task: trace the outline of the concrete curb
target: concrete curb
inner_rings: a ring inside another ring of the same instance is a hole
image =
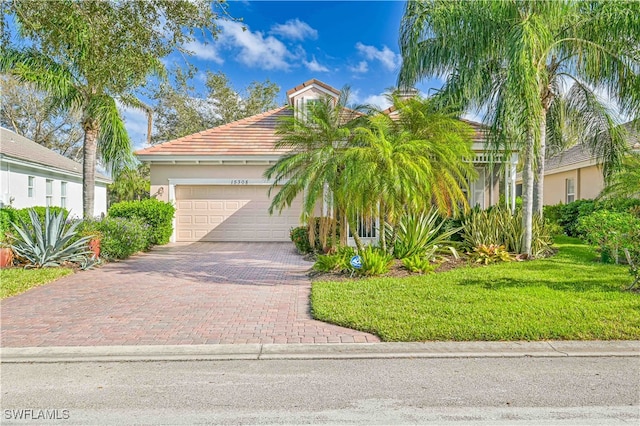
[[[0,363],[106,362],[141,361],[241,360],[335,359],[414,358],[492,358],[515,357],[640,357],[640,341],[543,341],[539,342],[442,342],[388,343],[326,344],[259,344],[139,346],[46,347],[16,348],[0,348]]]

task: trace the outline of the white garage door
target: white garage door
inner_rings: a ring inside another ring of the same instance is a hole
[[[225,186],[221,185],[199,186],[176,186],[176,200],[177,242],[202,241],[290,241],[289,234],[290,229],[299,225],[301,203],[295,203],[290,209],[286,209],[280,214],[269,215],[268,210],[270,203],[267,193],[269,187],[265,185],[249,186]]]

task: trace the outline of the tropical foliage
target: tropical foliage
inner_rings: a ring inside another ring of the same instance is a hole
[[[119,105],[151,111],[133,95],[132,91],[145,84],[150,75],[164,76],[165,70],[160,59],[192,39],[194,28],[208,28],[215,32],[213,20],[216,16],[210,2],[203,0],[154,0],[146,2],[134,1],[129,2],[88,0],[80,2],[72,1],[41,2],[37,4],[28,0],[14,0],[7,4],[7,11],[13,16],[20,35],[28,47],[20,48],[3,46],[0,56],[0,72],[13,74],[19,81],[30,82],[38,89],[50,93],[53,107],[76,112],[80,115],[83,132],[83,213],[86,218],[94,215],[95,170],[98,151],[102,161],[113,173],[132,161],[131,144],[119,111]],[[162,22],[162,31],[157,31],[157,26],[149,24]],[[3,32],[11,26],[2,25]]]
[[[640,3],[603,1],[584,2],[573,0],[560,2],[479,0],[475,1],[430,0],[407,2],[400,33],[400,44],[403,61],[399,77],[399,86],[409,86],[423,78],[438,76],[446,78],[445,86],[438,96],[440,103],[486,111],[486,120],[491,127],[491,140],[496,148],[518,148],[523,157],[523,214],[524,228],[522,252],[531,254],[533,213],[542,209],[544,163],[547,144],[565,145],[581,141],[589,145],[601,164],[607,179],[619,168],[625,152],[624,133],[604,101],[598,95],[598,91],[606,92],[625,114],[636,116],[640,110],[640,77],[637,70],[640,63],[637,47],[640,43]],[[536,200],[532,199],[537,181]]]
[[[20,260],[26,263],[27,268],[57,267],[64,262],[82,262],[89,253],[86,249],[86,245],[91,237],[86,237],[74,240],[78,223],[66,223],[67,214],[60,212],[56,213],[46,210],[43,224],[34,209],[29,209],[30,224],[19,218],[19,223],[13,225],[16,232],[15,239],[11,247]]]

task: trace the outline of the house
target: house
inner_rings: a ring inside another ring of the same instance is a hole
[[[602,170],[597,164],[597,160],[585,144],[577,144],[547,159],[545,164],[543,205],[553,205],[561,203],[568,203],[581,199],[594,199],[599,196],[605,185]],[[629,122],[624,125],[629,135],[628,142],[631,150],[640,151],[640,137]],[[522,178],[519,174],[517,180],[517,195],[521,194]]]
[[[23,208],[36,206],[56,206],[63,207],[70,211],[70,215],[80,217],[83,213],[82,165],[22,136],[0,126],[0,206],[10,205],[16,208]],[[106,214],[107,208],[107,185],[112,182],[109,178],[100,174],[96,174],[95,193],[95,205],[94,216]]]
[[[144,149],[136,152],[139,159],[150,164],[151,178],[151,192],[159,199],[175,203],[176,209],[172,241],[288,241],[290,228],[300,225],[301,202],[296,202],[280,214],[268,215],[270,200],[267,192],[272,183],[263,177],[265,169],[276,162],[285,151],[273,149],[279,138],[275,132],[278,120],[304,108],[306,103],[328,96],[338,98],[340,91],[313,78],[287,92],[288,102],[293,109],[285,106],[257,115]],[[471,184],[470,202],[485,207],[498,203],[501,190],[511,200],[515,190],[515,170],[518,155],[509,153],[506,168],[493,161],[485,147],[482,128],[478,123],[471,123],[477,128],[473,146],[476,156],[473,160],[481,177]]]

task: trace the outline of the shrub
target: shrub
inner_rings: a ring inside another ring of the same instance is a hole
[[[392,241],[393,247],[393,253],[396,258],[402,259],[418,255],[424,256],[427,252],[433,253],[443,247],[452,245],[451,236],[461,229],[451,227],[447,230],[445,226],[448,222],[440,217],[435,209],[433,209],[425,213],[415,214],[407,214],[402,217],[398,224],[395,237],[395,241]],[[392,235],[388,228],[387,233],[391,241]]]
[[[474,210],[464,219],[463,240],[465,245],[470,251],[480,246],[504,246],[506,251],[514,253],[522,253],[522,244],[524,232],[524,227],[522,221],[522,209],[518,209],[513,213],[502,207],[495,207],[489,210]],[[543,256],[551,253],[552,240],[548,232],[545,228],[543,220],[538,215],[534,215],[532,234],[532,243],[531,250],[534,257]]]
[[[35,268],[50,267],[58,267],[63,262],[82,262],[89,253],[86,249],[87,237],[72,241],[76,234],[77,223],[66,223],[67,215],[63,211],[53,212],[46,208],[44,220],[41,222],[37,212],[33,209],[29,209],[29,222],[24,221],[21,217],[18,218],[19,224],[14,223],[14,228],[16,232],[15,240],[11,247],[19,258],[27,262],[27,267]]]
[[[312,269],[322,272],[345,272],[352,271],[353,269],[350,264],[350,260],[355,254],[355,250],[351,247],[344,246],[346,247],[339,247],[335,253],[324,255],[319,255]]]
[[[363,275],[374,276],[383,274],[389,271],[394,258],[393,255],[389,254],[378,248],[372,246],[368,246],[359,253],[362,259],[362,268],[358,270],[358,273]]]
[[[30,211],[34,211],[36,213],[39,220],[41,224],[44,224],[47,208],[51,214],[56,214],[63,213],[65,218],[69,218],[69,211],[65,208],[53,206],[49,207],[39,206],[34,206],[36,207],[24,208],[15,210],[15,217],[17,221],[21,220],[26,223],[30,223],[31,221]]]
[[[13,227],[11,223],[18,222],[16,210],[10,207],[0,208],[0,244],[5,243],[8,235],[13,233]]]
[[[500,262],[508,262],[514,260],[510,253],[506,250],[504,245],[486,245],[482,244],[474,248],[473,252],[469,253],[469,257],[477,263],[481,263],[485,265]]]
[[[124,259],[140,251],[147,249],[150,245],[149,230],[149,226],[141,218],[134,216],[130,218],[110,217],[108,216],[98,223],[97,229],[102,233],[101,246],[101,255],[108,259]]]
[[[175,211],[174,205],[152,198],[140,201],[129,201],[113,204],[108,211],[108,216],[130,219],[136,217],[142,219],[150,228],[150,236],[149,240],[150,244],[164,245],[168,243],[173,231],[173,218]]]
[[[633,238],[628,237],[640,231],[640,219],[629,213],[612,212],[607,210],[600,210],[581,218],[577,229],[583,234],[586,241],[599,247],[601,251],[601,260],[605,263],[613,260],[618,264],[624,248],[633,249]]]
[[[309,241],[309,230],[308,226],[299,226],[290,230],[290,237],[292,241],[296,247],[299,253],[304,254],[313,252],[312,248]]]
[[[432,264],[428,258],[418,255],[413,255],[413,256],[402,259],[402,262],[405,268],[412,272],[420,273],[425,274],[434,272],[438,265]]]
[[[593,200],[579,200],[566,204],[560,204],[544,207],[544,215],[546,220],[560,225],[566,235],[574,237],[585,237],[579,227],[579,222],[581,218],[589,215],[594,212],[602,210],[607,210],[611,212],[626,213],[630,213],[640,218],[640,200],[629,198],[609,198],[611,199]]]

